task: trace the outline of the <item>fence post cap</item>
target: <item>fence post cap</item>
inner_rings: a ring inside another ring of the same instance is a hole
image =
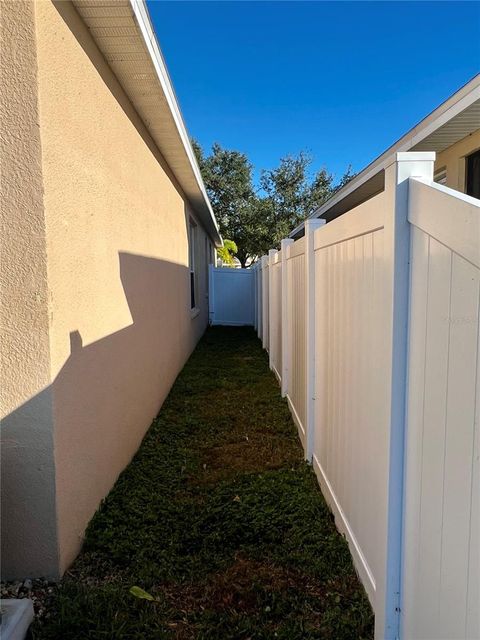
[[[325,219],[321,218],[310,218],[305,221],[305,233],[307,234],[310,230],[314,230],[323,225],[326,223]]]
[[[434,162],[436,158],[436,151],[410,151],[408,152],[396,152],[393,157],[392,162],[408,162],[427,161]]]

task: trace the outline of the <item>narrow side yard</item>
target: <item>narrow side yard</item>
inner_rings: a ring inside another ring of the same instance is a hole
[[[373,617],[367,598],[356,576],[345,541],[336,530],[311,468],[305,462],[285,400],[281,399],[278,385],[268,367],[268,359],[252,329],[210,328],[185,367],[133,461],[120,478],[89,527],[82,554],[52,596],[47,615],[36,622],[31,635],[36,639],[164,639],[300,639],[359,640],[373,637]],[[137,599],[128,590],[137,585],[155,597],[155,601]]]

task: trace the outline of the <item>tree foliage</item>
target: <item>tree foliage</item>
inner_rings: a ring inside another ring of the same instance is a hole
[[[248,259],[259,254],[261,249],[258,240],[265,233],[262,228],[262,221],[256,209],[256,198],[253,187],[252,174],[252,166],[245,155],[237,151],[226,150],[217,144],[213,144],[211,156],[205,156],[199,144],[194,141],[193,146],[207,191],[223,237],[232,240],[237,248],[237,256],[244,268]]]
[[[278,167],[271,170],[262,170],[260,178],[260,187],[257,192],[253,185],[252,172],[253,168],[246,155],[240,152],[224,149],[217,143],[213,145],[211,154],[206,157],[198,142],[192,141],[209,197],[223,236],[234,241],[237,247],[237,256],[243,268],[250,261],[267,252],[269,248],[279,246],[281,239],[287,236],[296,226],[310,215],[336,191],[353,177],[350,166],[338,184],[334,184],[334,176],[324,168],[311,175],[310,170],[313,158],[303,151],[296,156],[288,155],[281,159]]]
[[[237,246],[235,242],[229,239],[224,239],[223,247],[217,249],[217,253],[221,260],[224,265],[231,267],[235,266],[235,256],[238,250]]]
[[[281,159],[279,166],[275,169],[267,171],[262,171],[260,183],[270,209],[270,246],[277,246],[282,238],[286,237],[298,224],[306,218],[333,193],[333,176],[323,168],[314,175],[313,180],[309,179],[308,170],[312,162],[312,157],[302,151],[298,156],[287,156]]]

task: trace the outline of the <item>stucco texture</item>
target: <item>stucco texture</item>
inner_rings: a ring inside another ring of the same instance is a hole
[[[81,546],[84,530],[100,502],[134,454],[175,379],[206,326],[208,317],[207,284],[207,237],[198,223],[196,247],[198,313],[191,317],[187,222],[194,214],[160,154],[71,3],[40,0],[35,3],[36,53],[40,134],[41,174],[43,185],[44,247],[49,298],[43,305],[43,336],[48,338],[48,346],[44,346],[53,427],[55,479],[56,539],[52,539],[52,548],[57,548],[58,564],[47,573],[59,575],[69,566]]]
[[[42,192],[41,148],[38,107],[34,7],[30,1],[0,2],[0,16],[2,43],[0,73],[1,213],[1,259],[0,263],[1,301],[0,389],[1,429],[1,547],[2,573],[7,577],[56,572],[57,556],[51,379],[48,328],[48,294],[45,225]]]

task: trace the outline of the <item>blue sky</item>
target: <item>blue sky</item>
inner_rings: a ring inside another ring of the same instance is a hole
[[[245,152],[257,170],[275,167],[283,155],[306,150],[314,155],[314,168],[325,166],[339,177],[351,162],[355,172],[361,169],[480,70],[480,2],[198,2],[148,0],[149,10],[189,132],[207,149],[215,140],[226,147]]]

